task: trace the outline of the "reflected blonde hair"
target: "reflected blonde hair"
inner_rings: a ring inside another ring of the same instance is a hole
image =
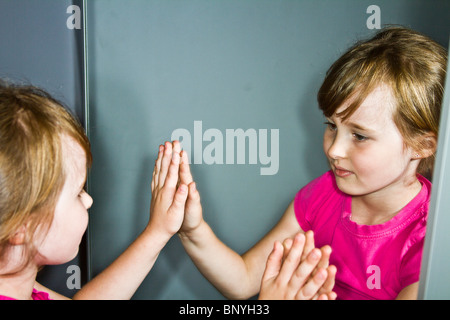
[[[36,249],[33,243],[33,237],[37,229],[46,232],[52,223],[56,202],[64,184],[66,176],[62,151],[61,136],[65,134],[75,139],[85,151],[88,167],[92,164],[92,158],[89,141],[81,125],[71,113],[57,101],[44,91],[34,86],[19,86],[0,81],[0,260],[4,260],[11,239],[21,227],[26,226],[25,252],[24,266],[36,255]]]
[[[326,117],[331,117],[342,104],[352,97],[352,103],[343,111],[337,114],[344,121],[350,117],[373,90],[380,85],[387,85],[390,89],[395,100],[393,120],[401,133],[406,146],[418,151],[436,147],[428,145],[429,141],[420,138],[430,133],[437,137],[447,64],[447,53],[445,49],[433,40],[415,31],[402,27],[392,26],[381,30],[370,40],[359,42],[342,55],[329,69],[317,96],[319,107]],[[430,157],[420,160],[417,172],[428,176],[432,170],[434,162],[434,154]]]

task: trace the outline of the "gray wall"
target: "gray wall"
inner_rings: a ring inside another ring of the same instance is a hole
[[[0,41],[1,45],[0,54],[0,77],[19,83],[32,84],[43,88],[64,104],[84,122],[83,71],[83,35],[82,30],[68,28],[66,23],[70,16],[67,12],[67,8],[73,4],[77,5],[82,8],[81,1],[53,0],[38,1],[34,0],[0,0]],[[76,288],[72,289],[68,288],[66,281],[72,273],[67,273],[67,267],[74,265],[79,266],[81,282],[85,281],[87,277],[87,258],[86,241],[83,240],[79,255],[72,261],[60,266],[50,266],[43,269],[40,274],[38,280],[51,288],[68,296],[72,296],[76,292]]]
[[[172,0],[96,0],[88,3],[88,14],[90,119],[88,127],[94,154],[94,164],[90,178],[90,192],[94,199],[90,223],[91,264],[93,276],[113,261],[142,230],[148,220],[151,175],[158,145],[171,138],[174,132],[180,134],[190,135],[192,168],[202,197],[205,218],[222,240],[239,253],[245,252],[276,223],[299,188],[325,171],[327,167],[322,151],[323,118],[317,107],[315,96],[328,67],[350,45],[359,38],[370,36],[375,30],[368,30],[367,21],[372,16],[365,11],[374,3],[381,9],[381,24],[402,24],[424,32],[447,47],[450,16],[450,1],[375,1],[347,0],[343,1],[203,0],[176,1]],[[175,236],[161,253],[152,271],[136,294],[135,299],[222,299],[221,295],[200,275]],[[234,153],[248,152],[242,165],[227,147],[227,130],[240,128],[254,134],[252,142],[243,147],[237,147]],[[267,142],[276,174],[263,175],[264,159],[258,153],[261,149],[260,141]],[[272,129],[279,133],[279,140],[269,138]],[[275,155],[279,155],[279,165],[275,166]]]

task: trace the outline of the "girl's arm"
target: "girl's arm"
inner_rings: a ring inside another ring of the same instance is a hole
[[[167,242],[167,238],[163,235],[156,232],[144,231],[115,261],[102,272],[84,286],[74,295],[73,299],[89,300],[98,299],[106,300],[130,299],[152,268],[160,252]]]
[[[261,280],[268,257],[273,248],[274,242],[293,237],[296,233],[301,232],[299,225],[291,220],[296,217],[292,214],[292,204],[288,209],[279,222],[269,233],[254,246],[241,256],[223,243],[214,233],[207,223],[202,219],[196,228],[186,231],[181,230],[180,235],[181,241],[185,249],[201,273],[226,297],[230,299],[247,299],[257,294],[260,290]]]
[[[399,294],[396,299],[397,300],[416,300],[418,296],[419,284],[419,282],[416,282],[404,288]]]
[[[210,227],[203,219],[199,193],[196,189],[190,171],[186,154],[182,152],[182,159],[180,167],[180,178],[183,183],[189,185],[189,194],[186,204],[184,221],[179,233],[183,246],[201,273],[226,297],[232,299],[246,299],[255,295],[259,292],[262,278],[267,259],[273,248],[275,241],[282,241],[287,238],[292,238],[296,234],[302,231],[295,217],[293,203],[291,203],[278,223],[268,234],[242,256],[231,249],[218,239]],[[306,255],[314,248],[314,243],[312,233],[306,233],[312,239],[308,243],[308,248],[304,247]],[[329,254],[324,254],[320,266],[328,267]]]
[[[171,143],[165,143],[165,148],[161,147],[155,165],[152,182],[152,197],[149,223],[145,229],[135,241],[106,269],[76,293],[73,299],[130,299],[153,266],[160,252],[172,235],[178,231],[183,221],[185,204],[188,190],[186,185],[181,184],[177,187],[180,158],[180,144],[174,143],[173,149]]]

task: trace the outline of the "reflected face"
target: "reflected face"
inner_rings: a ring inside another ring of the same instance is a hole
[[[412,150],[405,145],[401,134],[393,120],[393,98],[388,87],[380,86],[367,96],[359,108],[347,119],[343,121],[335,115],[348,107],[349,102],[344,103],[333,116],[327,119],[323,143],[324,150],[336,179],[339,189],[345,193],[355,196],[371,194],[384,191],[394,191],[396,187],[404,187],[405,183],[411,182],[411,178],[415,179],[415,169],[417,165],[412,164]]]

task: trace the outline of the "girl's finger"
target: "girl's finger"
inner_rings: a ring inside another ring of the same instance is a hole
[[[313,277],[310,278],[310,279],[302,288],[298,293],[296,297],[297,299],[304,300],[310,299],[314,297],[318,292],[326,280],[327,278],[327,272],[324,268],[320,268]]]
[[[159,173],[158,182],[159,188],[163,188],[165,180],[167,175],[168,169],[172,160],[172,144],[169,142],[165,142],[163,156],[161,162],[160,175]]]
[[[181,152],[180,177],[180,182],[188,185],[193,181],[193,177],[191,173],[190,168],[189,161],[187,153],[183,149]]]
[[[326,269],[329,265],[329,261],[332,250],[330,246],[328,245],[326,245],[320,249],[322,252],[322,257],[318,265],[319,269],[320,268]]]
[[[286,259],[292,247],[293,241],[293,239],[289,238],[288,238],[283,241],[283,262]]]
[[[281,268],[280,275],[279,274],[280,279],[283,283],[287,283],[291,281],[296,269],[298,268],[304,247],[305,241],[305,237],[303,233],[298,233],[294,238],[292,245],[288,254],[285,259]]]
[[[335,284],[335,278],[337,270],[337,269],[334,265],[330,265],[327,269],[328,276],[325,282],[322,287],[321,292],[325,293],[329,294],[328,293],[332,292],[333,289]]]
[[[176,186],[177,188],[178,178],[179,166],[180,162],[180,158],[179,153],[175,153],[175,149],[172,154],[172,157],[164,183],[163,187],[169,192],[168,196],[172,198],[175,192]]]
[[[321,250],[314,248],[310,253],[307,258],[300,263],[296,269],[290,281],[289,286],[297,290],[303,287],[310,277],[313,276],[313,272],[317,267],[318,262],[320,261],[321,255]]]
[[[178,140],[174,140],[172,143],[172,147],[174,153],[175,152],[179,154],[180,154],[181,150],[181,145],[179,141]]]
[[[303,253],[301,260],[305,260],[310,253],[315,247],[314,240],[314,234],[312,230],[310,230],[305,233],[306,240],[305,241],[305,245]]]
[[[171,205],[168,210],[169,215],[170,214],[174,214],[183,217],[185,204],[188,194],[188,188],[185,184],[181,184],[176,191],[173,197],[173,201]],[[181,226],[182,218],[178,227],[178,228]]]
[[[281,243],[277,241],[274,243],[274,247],[267,260],[266,267],[263,275],[262,282],[266,281],[275,277],[279,274],[281,267],[282,263],[283,251],[283,247]]]
[[[153,172],[152,182],[151,186],[152,188],[152,192],[157,188],[159,180],[159,176],[161,165],[162,156],[164,151],[164,147],[165,146],[161,145],[159,147],[157,159],[155,160],[155,164]]]

